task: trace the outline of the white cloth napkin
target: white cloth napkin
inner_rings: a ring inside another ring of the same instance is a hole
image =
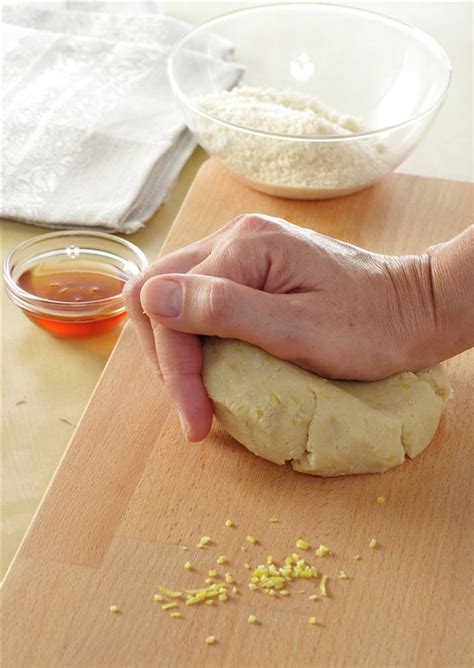
[[[3,174],[1,216],[52,228],[89,227],[130,234],[142,226],[165,200],[179,173],[195,146],[195,141],[186,128],[180,110],[166,80],[166,59],[172,44],[192,27],[172,17],[155,14],[130,15],[60,9],[47,9],[18,4],[3,6]],[[206,55],[205,45],[197,45],[193,55],[206,60],[206,67],[212,67],[219,88],[231,88],[241,76],[243,67],[229,60],[233,45],[215,35],[220,60]],[[194,70],[190,66],[188,74],[192,79]]]

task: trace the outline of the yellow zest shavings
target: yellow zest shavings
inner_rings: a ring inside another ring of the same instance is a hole
[[[161,606],[163,610],[168,610],[177,607],[177,603],[175,602],[172,602],[164,604]]]
[[[246,538],[247,541],[253,544],[254,544],[258,541],[257,540],[253,535],[248,535]]]
[[[373,549],[375,549],[379,547],[379,545],[378,541],[374,538],[372,538],[369,543],[369,547]]]
[[[215,643],[216,639],[215,636],[211,635],[205,637],[204,641],[207,645],[211,645]]]
[[[161,602],[165,599],[164,598],[161,594],[155,593],[153,598],[155,602]]]
[[[272,564],[273,562],[273,557],[270,555],[268,555],[266,560],[268,565]]]
[[[229,599],[228,598],[227,594],[224,593],[220,593],[218,597],[220,601],[225,602]]]
[[[350,579],[346,572],[344,571],[340,571],[338,578],[342,580],[346,580]]]
[[[178,611],[174,612],[171,612],[170,615],[171,618],[181,618],[183,617],[181,613]]]
[[[271,517],[273,518],[269,518],[269,522],[272,523],[278,523],[279,521],[279,519],[277,518]]]
[[[234,582],[234,578],[232,574],[229,572],[225,574],[225,579],[226,583],[231,584]]]
[[[178,591],[174,591],[162,586],[159,586],[159,591],[167,597],[170,598],[181,598],[183,595],[183,593]]]
[[[384,504],[385,502],[385,497],[381,496],[378,496],[376,499],[376,503],[380,504]]]
[[[254,614],[249,615],[247,622],[251,624],[255,624],[257,622],[257,618]]]
[[[225,522],[225,526],[228,528],[230,528],[234,527],[234,524],[232,520],[231,519],[227,519]]]
[[[319,597],[315,594],[313,594],[308,597],[310,599],[308,600],[316,601],[314,600],[319,600]]]
[[[211,542],[211,538],[208,536],[205,536],[201,537],[196,545],[196,547],[201,548],[205,547],[207,545]]]
[[[223,601],[227,600],[227,589],[224,582],[212,583],[207,587],[199,589],[186,589],[185,592],[187,594],[186,601],[186,605],[194,605],[204,603],[208,600],[218,597]],[[225,598],[221,598],[221,596],[225,596]]]
[[[332,553],[328,546],[323,544],[322,544],[316,549],[315,554],[318,557],[323,557],[331,555]]]
[[[245,562],[244,567],[246,570],[251,570],[251,566],[247,563],[246,564]]]
[[[322,596],[327,597],[328,595],[326,587],[326,585],[329,579],[329,575],[322,575],[320,583],[320,591]]]
[[[216,562],[221,565],[227,563],[227,559],[226,556],[222,555],[217,558]]]
[[[249,587],[252,589],[259,589],[273,597],[283,590],[287,591],[287,583],[299,579],[303,579],[318,578],[318,573],[315,567],[308,564],[296,554],[284,559],[284,565],[280,566],[273,562],[265,564],[261,564],[256,567],[251,574]]]
[[[308,623],[312,625],[316,625],[317,623],[317,621],[315,617],[309,617],[308,622]]]
[[[213,579],[210,577],[209,577],[205,579],[205,584],[209,585],[213,583]]]
[[[357,554],[352,557],[352,559],[355,561],[357,561],[361,559],[361,555],[359,554]]]
[[[209,606],[213,605],[214,604],[214,600],[213,599],[209,599],[204,602],[204,603]]]
[[[234,595],[238,594],[238,590],[236,586],[233,586],[232,588],[232,592]]]
[[[192,565],[189,561],[185,563],[183,567],[184,569],[190,571],[188,570],[192,570]]]
[[[304,550],[308,550],[310,546],[308,542],[306,540],[302,539],[298,539],[296,542],[296,547],[299,549]]]
[[[211,577],[215,577],[217,576],[217,572],[216,569],[211,569],[208,571],[208,575]]]
[[[118,613],[119,611],[119,609],[117,605],[111,605],[109,609],[111,613]]]
[[[283,589],[279,591],[279,595],[282,596],[287,596],[289,595],[289,591],[287,589]]]
[[[270,395],[270,399],[273,404],[277,405],[281,404],[280,398],[274,393],[272,392]]]

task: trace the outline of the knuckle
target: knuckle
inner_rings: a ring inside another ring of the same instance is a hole
[[[240,217],[236,222],[234,226],[234,232],[240,235],[252,235],[261,231],[267,228],[269,221],[261,215],[254,213],[249,213]]]

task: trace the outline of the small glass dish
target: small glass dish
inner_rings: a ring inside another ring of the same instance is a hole
[[[35,237],[20,244],[7,257],[4,264],[4,278],[8,296],[37,326],[56,336],[63,338],[82,338],[108,333],[127,316],[122,291],[123,286],[127,280],[143,271],[148,265],[146,257],[138,247],[126,240],[104,233],[85,231],[61,231]]]

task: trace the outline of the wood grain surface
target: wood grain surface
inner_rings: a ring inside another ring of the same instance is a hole
[[[384,474],[321,480],[257,459],[216,427],[203,444],[185,443],[168,399],[145,362],[132,328],[128,325],[114,351],[7,577],[3,589],[3,666],[471,666],[472,662],[470,587],[472,575],[472,527],[470,512],[473,440],[473,354],[468,352],[446,363],[455,394],[431,445],[419,458]],[[239,213],[257,211],[283,217],[296,223],[380,252],[409,253],[446,239],[470,224],[474,188],[467,184],[393,174],[376,187],[350,197],[324,202],[295,202],[270,198],[241,186],[212,160],[201,169],[162,250],[167,253],[211,232]],[[244,561],[256,566],[268,553],[278,560],[295,550],[295,540],[303,535],[314,547],[326,542],[336,554],[319,560],[312,551],[304,555],[330,577],[328,599],[307,600],[316,585],[295,583],[288,598],[277,600],[249,590]],[[234,572],[240,593],[224,604],[191,608],[180,604],[184,619],[173,619],[152,600],[159,583],[178,588],[200,585],[219,554],[227,555],[230,565],[216,568]],[[200,535],[211,536],[213,543],[201,551],[194,546]],[[381,542],[378,551],[367,547],[372,536]],[[249,532],[259,539],[255,547],[244,540]],[[216,645],[206,646],[204,636],[216,635]],[[247,624],[248,614],[255,614],[261,624]],[[338,580],[339,569],[345,569],[351,580]],[[182,564],[191,560],[195,570],[186,573]],[[237,526],[226,529],[225,518],[231,518]],[[373,502],[380,494],[387,499],[384,505]],[[109,613],[111,603],[119,606],[119,614]],[[318,625],[308,625],[308,616],[316,616]],[[350,559],[359,552],[361,561]]]

